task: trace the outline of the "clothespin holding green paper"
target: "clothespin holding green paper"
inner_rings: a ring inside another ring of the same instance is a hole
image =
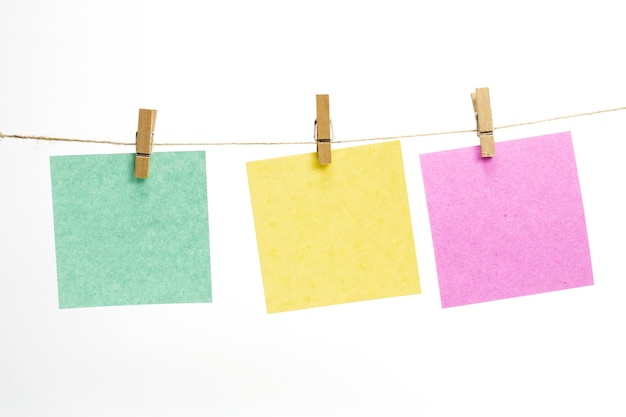
[[[150,158],[152,151],[153,139],[157,110],[139,109],[138,129],[136,133],[136,147],[135,170],[135,177],[140,178],[147,179],[149,172]]]

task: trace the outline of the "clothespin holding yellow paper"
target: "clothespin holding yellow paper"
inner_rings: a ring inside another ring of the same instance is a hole
[[[317,95],[316,98],[317,116],[316,121],[316,133],[315,137],[317,146],[318,161],[320,165],[324,165],[331,164],[332,160],[331,153],[331,144],[330,146],[331,136],[330,116],[329,107],[329,95],[325,94],[326,95]]]

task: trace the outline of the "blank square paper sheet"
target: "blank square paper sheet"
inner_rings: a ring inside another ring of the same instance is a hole
[[[134,178],[134,154],[59,156],[50,158],[51,171],[59,303],[60,308],[124,305],[211,302],[211,287],[205,152],[152,153],[149,179]]]
[[[396,141],[385,143],[333,150],[331,165],[319,165],[315,153],[251,162],[247,164],[248,177],[267,309],[270,313],[419,293],[420,287],[400,143]]]
[[[571,135],[567,132],[511,141],[496,143],[496,157],[481,159],[479,147],[473,147],[420,155],[435,255],[442,307],[450,307],[591,285],[593,279],[586,225]]]

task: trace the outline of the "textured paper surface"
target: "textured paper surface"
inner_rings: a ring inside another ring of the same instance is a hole
[[[481,159],[479,147],[467,148],[421,155],[421,162],[439,281],[442,306],[449,307],[584,286],[593,284],[589,247],[577,170],[570,132],[496,143],[496,157]]]
[[[420,293],[420,287],[400,144],[395,142],[334,150],[332,165],[319,166],[315,153],[251,162],[247,164],[248,175],[267,309],[269,313],[395,296]]]
[[[50,157],[57,265],[59,308],[141,304],[211,302],[211,290],[205,152],[152,153],[149,179],[134,179],[134,154],[64,156]]]

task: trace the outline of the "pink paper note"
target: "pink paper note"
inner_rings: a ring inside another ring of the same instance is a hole
[[[496,143],[496,157],[481,159],[479,146],[420,155],[431,228],[442,304],[444,308],[584,286],[594,285],[584,213],[571,135],[567,132],[505,142]]]

